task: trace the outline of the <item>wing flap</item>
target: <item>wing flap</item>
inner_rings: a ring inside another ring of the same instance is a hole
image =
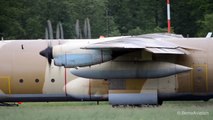
[[[146,51],[156,54],[185,54],[183,51],[176,49],[162,48],[145,48]]]

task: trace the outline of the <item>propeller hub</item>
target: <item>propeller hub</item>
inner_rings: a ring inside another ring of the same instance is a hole
[[[52,47],[48,46],[48,47],[41,51],[40,50],[40,55],[46,58],[47,58],[49,64],[51,64],[52,58],[53,60]]]

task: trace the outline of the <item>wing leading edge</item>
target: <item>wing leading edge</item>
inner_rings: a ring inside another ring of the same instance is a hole
[[[123,38],[117,39],[117,40],[102,42],[97,43],[88,45],[89,46],[82,47],[82,49],[118,49],[122,50],[129,49],[144,49],[149,52],[156,54],[189,54],[189,51],[180,46],[170,42],[165,41],[158,39],[149,38],[145,37],[125,37]]]

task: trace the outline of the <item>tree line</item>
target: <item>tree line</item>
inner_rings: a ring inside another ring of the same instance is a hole
[[[45,38],[45,29],[47,26],[47,20],[51,20],[54,38],[57,38],[57,24],[60,22],[63,27],[63,36],[68,39],[73,38],[80,38],[79,30],[85,31],[85,24],[89,24],[89,29],[87,31],[92,32],[86,34],[90,38],[97,38],[101,35],[105,36],[134,35],[157,32],[167,32],[166,0],[95,0],[27,0],[0,0],[0,36],[6,39],[38,39]],[[172,32],[186,36],[194,37],[195,36],[205,36],[209,31],[213,31],[213,0],[171,0],[171,18]],[[89,23],[85,23],[86,19],[88,19]],[[76,25],[79,26],[76,30]]]

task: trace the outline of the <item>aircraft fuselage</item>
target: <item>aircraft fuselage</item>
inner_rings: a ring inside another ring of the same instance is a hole
[[[0,102],[34,101],[83,101],[81,100],[90,101],[99,101],[111,99],[111,100],[118,99],[113,96],[117,95],[122,98],[129,94],[134,95],[145,93],[144,94],[148,93],[157,94],[157,101],[170,100],[207,100],[213,97],[213,74],[211,74],[213,71],[213,53],[212,55],[213,47],[213,39],[197,38],[185,38],[181,39],[164,40],[173,43],[191,48],[189,55],[162,55],[155,55],[142,50],[134,52],[134,51],[111,60],[104,63],[96,64],[99,69],[108,67],[109,70],[116,70],[129,65],[122,64],[121,68],[118,63],[121,62],[136,61],[160,61],[179,64],[192,68],[190,71],[159,78],[154,78],[132,79],[128,78],[122,79],[123,78],[111,79],[97,79],[77,77],[70,72],[79,68],[67,68],[55,66],[53,59],[50,65],[46,58],[40,55],[39,52],[43,50],[48,46],[49,42],[45,40],[21,40],[1,41],[0,44]],[[99,42],[101,40],[52,40],[51,42],[52,46],[68,43],[74,47],[70,48],[77,55],[81,47],[91,43]],[[125,74],[120,71],[120,75]],[[118,65],[116,67],[112,64]],[[138,57],[131,57],[136,56]]]

